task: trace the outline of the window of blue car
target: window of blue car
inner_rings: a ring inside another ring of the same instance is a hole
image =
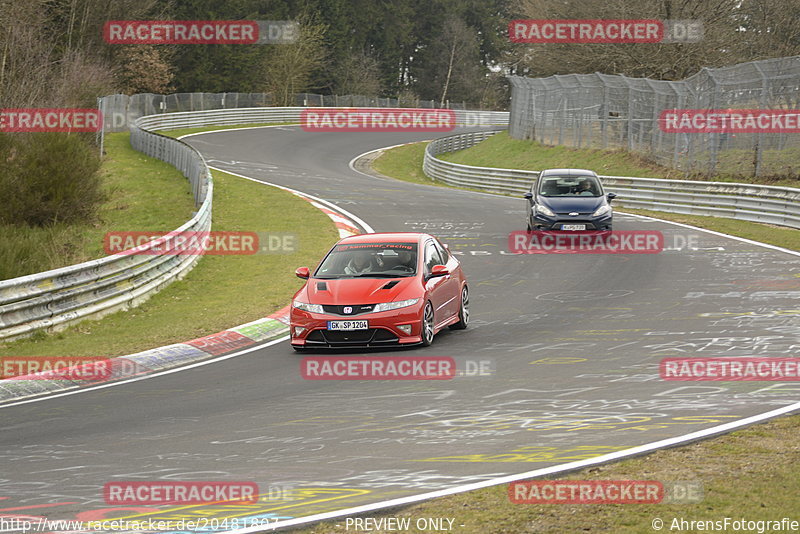
[[[597,178],[590,175],[581,175],[579,176],[548,176],[540,178],[539,191],[540,195],[546,197],[564,197],[581,196],[596,197],[601,196],[601,188]]]

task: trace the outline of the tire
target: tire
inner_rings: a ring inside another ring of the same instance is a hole
[[[423,311],[421,326],[421,344],[426,347],[431,345],[433,341],[435,324],[434,317],[433,307],[431,303],[427,302]]]
[[[464,285],[461,292],[461,303],[458,316],[460,321],[450,326],[450,329],[455,330],[462,330],[467,328],[469,321],[469,293],[468,286]]]
[[[532,232],[533,230],[532,226],[531,225],[530,220],[529,218],[526,224],[526,231],[528,232]]]

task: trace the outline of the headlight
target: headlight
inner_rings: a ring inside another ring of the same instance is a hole
[[[537,212],[540,213],[546,216],[553,217],[555,216],[554,212],[545,206],[541,204],[536,204],[534,207],[534,216]]]
[[[611,211],[611,207],[607,204],[604,204],[593,213],[593,216],[596,217],[603,215]]]
[[[372,311],[373,313],[393,310],[414,305],[420,300],[416,298],[401,301],[382,303],[377,304]]]
[[[314,313],[324,313],[322,305],[305,303],[297,300],[293,300],[292,305],[295,308],[306,311]]]

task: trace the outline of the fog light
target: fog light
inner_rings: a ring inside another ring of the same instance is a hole
[[[399,325],[401,326],[396,327],[407,335],[410,335],[412,329],[412,325]]]
[[[308,329],[301,327],[293,327],[293,331],[294,331],[293,337],[299,337]]]

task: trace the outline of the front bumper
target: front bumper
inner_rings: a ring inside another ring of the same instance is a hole
[[[397,346],[421,343],[421,306],[417,304],[396,310],[347,316],[309,312],[292,307],[290,314],[290,324],[291,344],[296,347],[313,348],[339,348]],[[328,330],[328,321],[340,321],[343,320],[368,320],[368,330],[354,330],[348,331]],[[410,334],[397,327],[411,325]]]
[[[557,214],[553,217],[548,217],[537,213],[537,215],[530,218],[530,227],[537,230],[548,230],[559,231],[563,230],[562,225],[571,224],[581,224],[585,225],[585,230],[598,230],[600,231],[612,229],[612,214],[607,214],[597,217],[593,217],[589,215],[570,216],[566,214]]]

